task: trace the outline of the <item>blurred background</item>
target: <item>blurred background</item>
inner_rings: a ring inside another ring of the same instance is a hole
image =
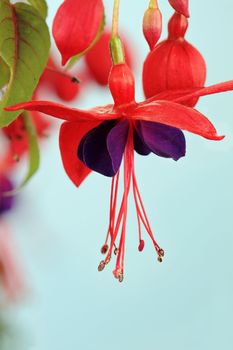
[[[93,173],[79,189],[75,188],[64,172],[59,154],[57,130],[42,146],[42,162],[40,170],[19,196],[16,210],[7,216],[7,220],[16,241],[27,286],[27,294],[23,301],[4,311],[0,321],[1,343],[0,349],[62,350],[67,349],[99,350],[156,349],[202,350],[233,349],[232,325],[233,321],[233,164],[233,93],[227,93],[202,98],[197,108],[212,120],[220,133],[228,136],[221,142],[212,142],[187,134],[187,156],[177,163],[151,155],[147,158],[136,156],[136,172],[146,208],[156,237],[166,253],[163,264],[158,264],[152,245],[147,239],[144,252],[140,255],[137,250],[137,224],[132,201],[128,222],[125,281],[120,285],[111,274],[112,266],[102,273],[96,271],[101,258],[100,249],[104,241],[107,226],[110,180]],[[231,0],[214,1],[210,0],[200,1],[190,0],[191,19],[187,39],[200,50],[206,60],[208,69],[207,83],[212,84],[233,78],[233,25],[232,20],[233,4]],[[121,32],[131,41],[135,54],[138,101],[143,99],[141,80],[142,64],[149,50],[141,29],[142,17],[148,1],[121,1],[120,18]],[[83,108],[104,104],[111,101],[109,91],[94,84],[71,105]],[[163,37],[166,37],[166,23],[172,12],[167,0],[161,0],[160,4],[164,17]],[[54,0],[49,3],[49,25],[61,1]],[[105,1],[107,21],[110,25],[113,1]]]

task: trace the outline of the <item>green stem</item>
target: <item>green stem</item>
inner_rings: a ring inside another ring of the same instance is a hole
[[[112,31],[110,43],[110,52],[111,50],[112,61],[114,65],[121,64],[125,62],[125,58],[123,46],[120,38],[118,34],[119,13],[119,6],[120,0],[114,0],[114,5],[112,21]]]
[[[119,6],[120,0],[114,0],[113,16],[112,19],[112,38],[117,37],[118,35],[118,30],[119,14]]]
[[[155,8],[153,9],[158,8],[158,1],[156,0],[149,0],[149,8]]]

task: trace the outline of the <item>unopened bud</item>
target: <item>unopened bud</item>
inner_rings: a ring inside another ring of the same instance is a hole
[[[189,17],[189,0],[169,0],[169,2],[174,9],[179,13],[184,15],[185,17]]]
[[[184,38],[186,32],[188,28],[188,21],[186,17],[181,14],[177,13],[174,13],[174,14],[169,21],[168,26],[168,30],[169,34],[168,38],[171,40],[175,40],[180,38]]]
[[[162,30],[162,15],[159,9],[160,8],[155,8],[149,7],[146,11],[143,18],[143,30],[144,36],[151,50],[154,48],[161,36]]]

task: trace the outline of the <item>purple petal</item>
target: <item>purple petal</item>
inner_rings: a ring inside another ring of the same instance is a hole
[[[144,156],[149,155],[151,152],[150,148],[147,146],[143,140],[140,130],[140,126],[139,122],[137,122],[134,129],[134,148],[137,153]]]
[[[153,122],[145,121],[140,121],[140,126],[138,129],[141,136],[145,144],[150,148],[152,152],[159,156],[167,158],[172,158],[176,161],[185,155],[186,151],[186,143],[185,138],[183,132],[179,129],[162,124]]]
[[[12,183],[11,182],[6,176],[0,175],[0,217],[1,215],[1,214],[9,210],[13,207],[15,198],[13,197],[15,196],[8,196],[4,195],[5,192],[9,192],[13,190],[14,188]]]
[[[112,160],[107,147],[107,137],[112,128],[117,124],[116,120],[112,121],[106,121],[101,124],[97,127],[89,131],[82,139],[79,145],[78,150],[78,157],[86,166],[92,170],[97,172],[103,175],[112,177],[116,174],[115,169],[114,171]]]
[[[125,148],[127,141],[129,126],[128,120],[124,120],[119,122],[112,128],[107,137],[107,147],[112,160],[113,170],[114,168],[115,173],[117,172],[120,166]]]

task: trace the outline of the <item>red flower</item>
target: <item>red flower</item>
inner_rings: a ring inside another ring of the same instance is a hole
[[[98,41],[88,52],[85,56],[86,63],[90,71],[97,82],[101,85],[108,85],[108,79],[110,71],[111,71],[112,63],[109,45],[110,42],[111,32],[105,30]],[[124,46],[127,64],[132,68],[132,57],[131,53],[130,48],[127,42],[123,39]]]
[[[189,17],[189,1],[187,0],[169,0],[169,2],[174,9],[179,13],[185,15],[183,16]]]
[[[145,96],[148,98],[153,96],[163,91],[191,88],[199,88],[204,86],[206,75],[206,64],[201,54],[188,42],[184,38],[184,36],[188,27],[188,20],[182,15],[175,13],[169,21],[168,30],[169,34],[168,39],[158,44],[148,55],[145,61],[143,69],[143,84]],[[191,107],[197,103],[197,99],[188,100],[185,104]]]
[[[58,10],[53,23],[53,35],[57,46],[62,56],[62,64],[64,65],[70,58],[83,52],[93,43],[102,27],[104,18],[104,9],[102,0],[65,0]]]
[[[225,91],[233,90],[233,81],[220,84],[205,88],[192,88],[168,93],[164,92],[142,103],[136,103],[134,99],[134,77],[125,63],[113,66],[110,76],[109,85],[115,104],[84,111],[79,109],[69,108],[52,102],[34,101],[20,104],[6,109],[11,111],[23,109],[42,112],[67,121],[61,126],[60,135],[60,150],[66,172],[72,181],[79,186],[92,169],[108,176],[113,176],[110,201],[110,221],[105,243],[101,250],[103,253],[107,253],[105,260],[101,261],[98,269],[101,270],[109,263],[113,250],[117,256],[116,266],[113,275],[121,282],[123,278],[128,195],[132,184],[137,215],[139,234],[139,251],[143,251],[144,245],[141,228],[142,224],[151,239],[158,255],[158,260],[162,261],[164,253],[155,240],[143,204],[136,178],[134,166],[134,149],[139,153],[145,155],[152,152],[160,156],[177,160],[185,154],[185,141],[184,136],[180,129],[185,130],[212,140],[221,140],[223,136],[218,136],[214,127],[206,117],[194,109],[183,105],[184,101],[206,95]],[[117,213],[118,184],[119,180],[119,168],[123,157],[124,161],[124,191],[119,210]],[[117,248],[116,243],[121,230]],[[110,246],[107,242],[110,237]]]

